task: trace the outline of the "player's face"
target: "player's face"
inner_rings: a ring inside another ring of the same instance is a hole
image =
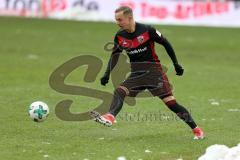
[[[129,29],[130,28],[132,16],[126,15],[123,14],[123,10],[122,12],[119,12],[115,13],[116,24],[121,28],[124,29]]]

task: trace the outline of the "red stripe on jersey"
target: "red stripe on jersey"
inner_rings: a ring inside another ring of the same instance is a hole
[[[118,37],[119,45],[125,48],[136,48],[146,42],[150,39],[148,31],[145,32],[138,36],[133,39],[128,39],[121,36],[116,36]]]
[[[150,42],[150,44],[152,56],[154,60],[154,62],[159,62],[159,60],[157,54],[155,53],[154,42]]]
[[[164,89],[165,87],[165,91],[168,92],[164,94],[171,95],[172,95],[172,92],[170,84],[167,76],[166,73],[165,74],[160,63],[156,62],[157,65],[162,76],[163,84]]]
[[[127,39],[121,36],[117,36],[118,38],[119,45],[124,48],[131,48],[133,42],[132,41],[132,40]]]
[[[163,82],[163,86],[170,96],[171,94],[172,96],[172,93],[169,81],[168,80],[167,76],[164,72],[161,65],[157,55],[154,48],[154,42],[151,42],[150,44],[152,56],[156,65],[158,66],[159,70],[160,74],[161,72]]]

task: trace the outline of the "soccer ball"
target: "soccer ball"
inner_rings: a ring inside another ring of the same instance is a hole
[[[49,108],[47,104],[43,102],[39,101],[35,101],[37,102],[33,102],[29,107],[29,108],[28,112],[31,119],[36,122],[41,122],[45,120],[49,114]]]

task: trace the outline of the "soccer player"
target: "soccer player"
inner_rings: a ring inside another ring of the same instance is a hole
[[[110,74],[114,67],[117,63],[120,53],[125,50],[130,60],[131,66],[131,73],[129,77],[119,85],[118,89],[115,89],[113,99],[108,113],[101,115],[95,112],[92,112],[92,116],[94,117],[96,122],[98,122],[107,126],[111,126],[115,121],[116,116],[120,111],[123,105],[124,98],[127,96],[134,97],[140,92],[146,89],[150,91],[153,96],[158,96],[166,105],[170,110],[177,114],[177,116],[185,122],[192,130],[194,135],[194,139],[204,139],[204,134],[200,127],[197,126],[187,109],[178,103],[173,95],[168,79],[165,73],[164,73],[158,57],[155,52],[154,45],[155,42],[164,46],[173,63],[176,73],[179,76],[183,75],[184,70],[180,64],[179,64],[174,51],[169,41],[157,30],[151,26],[135,22],[134,20],[133,13],[131,8],[126,6],[121,6],[115,10],[115,17],[117,25],[120,27],[120,30],[116,33],[114,41],[115,45],[110,58],[107,69],[104,75],[101,79],[101,84],[105,86],[108,83]]]

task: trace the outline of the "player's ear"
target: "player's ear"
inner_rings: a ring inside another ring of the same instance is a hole
[[[133,20],[133,16],[131,15],[129,15],[128,18],[129,20]]]

